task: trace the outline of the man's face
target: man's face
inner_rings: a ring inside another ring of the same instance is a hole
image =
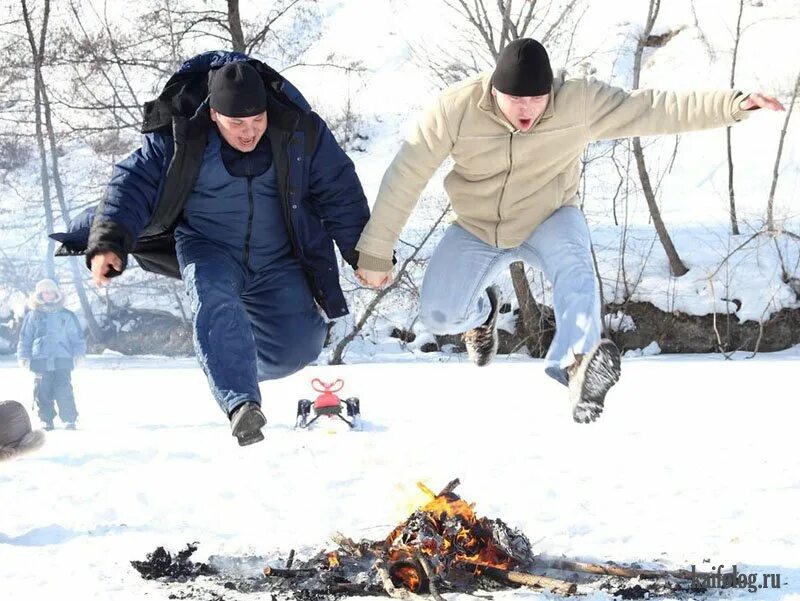
[[[268,122],[266,111],[258,115],[247,117],[229,117],[221,114],[212,108],[210,112],[212,121],[216,123],[220,133],[225,141],[240,152],[248,152],[253,151],[266,130]]]
[[[492,87],[492,93],[499,108],[502,113],[513,126],[520,131],[525,132],[529,131],[544,111],[547,105],[549,94],[538,96],[514,96],[503,93]]]
[[[52,302],[56,300],[59,294],[51,290],[46,290],[41,293],[41,297],[44,302]]]

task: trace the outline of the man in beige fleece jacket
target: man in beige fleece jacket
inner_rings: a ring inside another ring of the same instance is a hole
[[[357,276],[364,285],[378,288],[391,280],[393,248],[426,183],[449,154],[455,163],[443,182],[457,219],[446,232],[430,260],[421,291],[420,318],[434,334],[464,333],[469,355],[479,366],[489,363],[497,351],[495,322],[500,302],[493,281],[512,261],[523,260],[541,269],[553,286],[556,335],[546,357],[546,373],[568,386],[575,422],[593,422],[602,412],[606,394],[620,376],[620,353],[611,340],[601,339],[601,306],[591,253],[589,232],[579,206],[578,191],[581,153],[591,141],[682,132],[732,125],[757,108],[783,110],[779,102],[769,96],[732,91],[674,93],[649,90],[626,91],[592,79],[568,79],[562,74],[554,78],[546,50],[534,39],[519,39],[504,48],[494,72],[471,78],[446,90],[409,135],[384,175],[371,217],[356,247],[360,254]]]

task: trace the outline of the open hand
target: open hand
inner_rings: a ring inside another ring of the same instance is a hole
[[[759,92],[750,94],[745,100],[744,98],[740,105],[743,110],[750,110],[756,108],[762,108],[774,111],[786,111],[785,107],[774,97],[765,95]]]

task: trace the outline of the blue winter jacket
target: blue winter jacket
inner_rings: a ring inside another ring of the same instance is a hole
[[[206,100],[208,72],[232,61],[247,60],[261,73],[268,91],[268,136],[276,171],[279,197],[293,253],[303,267],[317,302],[330,318],[340,317],[348,312],[339,281],[338,265],[333,245],[334,240],[343,257],[355,269],[358,256],[355,246],[369,217],[369,208],[352,162],[338,144],[325,123],[291,84],[269,67],[242,54],[227,52],[207,52],[187,61],[171,79],[158,99],[145,106],[143,146],[117,165],[104,198],[96,210],[79,215],[67,233],[52,236],[64,243],[58,254],[86,254],[88,264],[95,253],[111,250],[126,261],[131,252],[144,269],[180,278],[174,247],[174,229],[181,220],[184,208],[200,169],[211,123]]]
[[[27,313],[23,320],[17,348],[17,358],[30,361],[31,367],[34,371],[51,371],[57,369],[72,369],[74,357],[83,357],[86,352],[86,345],[84,336],[74,312],[59,306],[49,307],[42,305]]]

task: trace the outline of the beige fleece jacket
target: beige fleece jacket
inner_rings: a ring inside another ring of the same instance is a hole
[[[497,108],[491,93],[491,73],[485,73],[448,88],[433,107],[425,112],[400,149],[384,175],[372,213],[356,247],[360,254],[359,267],[380,271],[391,270],[393,248],[425,185],[449,154],[455,163],[443,183],[460,225],[486,243],[503,249],[518,246],[560,206],[579,205],[578,191],[581,155],[589,142],[627,137],[669,134],[731,125],[748,115],[739,106],[745,95],[735,90],[703,92],[627,91],[593,79],[567,79],[562,72],[556,77],[546,109],[531,131],[517,132]]]

